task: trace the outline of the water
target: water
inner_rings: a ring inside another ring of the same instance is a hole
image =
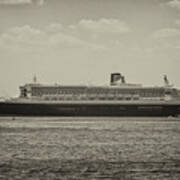
[[[119,179],[128,180],[133,179],[142,180],[150,179],[163,180],[179,180],[180,174],[180,119],[176,118],[111,118],[107,117],[103,118],[90,117],[86,118],[71,117],[51,118],[20,118],[16,117],[16,119],[0,117],[0,179],[73,179]]]

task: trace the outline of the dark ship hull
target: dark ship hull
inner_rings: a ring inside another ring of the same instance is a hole
[[[27,103],[1,102],[0,105],[0,116],[178,116],[180,113],[180,103],[144,103],[146,104],[138,103],[83,103]]]

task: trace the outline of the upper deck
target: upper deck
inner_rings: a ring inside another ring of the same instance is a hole
[[[20,87],[20,97],[24,98],[28,98],[37,100],[56,101],[94,101],[92,100],[99,101],[127,101],[131,100],[135,101],[140,100],[158,100],[160,101],[165,100],[178,99],[180,96],[178,90],[169,86],[155,87],[144,87],[140,84],[132,84],[126,83],[124,78],[119,83],[119,74],[116,73],[111,75],[111,84],[108,86],[76,86],[52,85],[45,85],[36,83],[28,84]]]

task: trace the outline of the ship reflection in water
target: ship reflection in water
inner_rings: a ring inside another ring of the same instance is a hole
[[[165,85],[160,87],[144,87],[140,84],[132,84],[126,83],[125,77],[119,73],[112,73],[110,80],[110,86],[74,86],[52,85],[45,85],[37,83],[37,79],[34,77],[34,82],[20,87],[20,97],[8,100],[0,103],[0,115],[6,116],[10,115],[15,116],[178,116],[180,113],[180,91],[177,89],[172,87],[169,83],[167,76],[164,76],[164,81]]]

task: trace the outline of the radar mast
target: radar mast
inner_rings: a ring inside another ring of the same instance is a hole
[[[172,87],[174,85],[170,84],[170,83],[168,79],[167,75],[164,75],[164,83],[165,87]]]
[[[33,83],[36,84],[37,82],[37,78],[35,74],[33,78]]]

